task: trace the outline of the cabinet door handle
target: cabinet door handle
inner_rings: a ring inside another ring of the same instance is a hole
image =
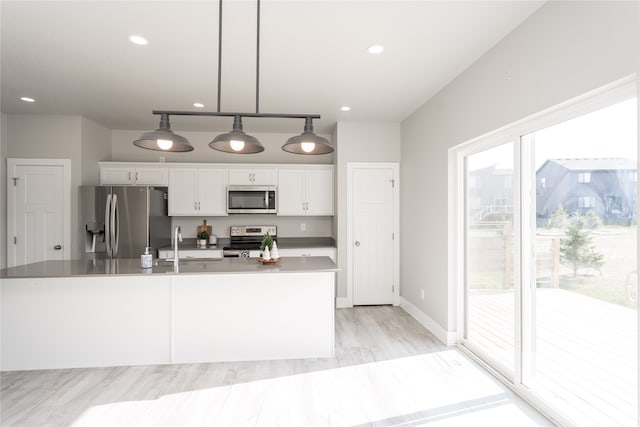
[[[139,172],[137,171],[136,170],[135,177],[136,183],[139,179]]]
[[[130,170],[128,173],[128,181],[131,182],[132,180],[132,175]]]
[[[194,210],[198,211],[196,210],[198,210],[197,201],[194,201]]]
[[[61,250],[62,248],[62,246],[60,245],[55,245],[54,248],[54,250]]]

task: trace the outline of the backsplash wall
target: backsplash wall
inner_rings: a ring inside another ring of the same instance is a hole
[[[279,237],[336,237],[332,235],[333,223],[333,217],[286,217],[274,215],[261,215],[257,214],[245,215],[234,215],[223,217],[172,217],[172,230],[179,224],[184,238],[196,238],[197,227],[202,224],[204,219],[207,219],[207,224],[212,226],[212,232],[219,237],[229,237],[230,227],[238,225],[276,225]],[[300,231],[300,224],[305,223],[306,231]]]

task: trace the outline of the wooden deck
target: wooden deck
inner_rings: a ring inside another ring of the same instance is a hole
[[[534,328],[535,338],[532,343],[531,369],[523,371],[531,373],[524,383],[535,393],[582,426],[593,425],[611,425],[638,426],[637,363],[637,326],[636,311],[560,289],[536,289],[536,320]],[[481,347],[497,361],[513,370],[514,340],[513,314],[514,298],[512,291],[490,293],[477,293],[469,296],[469,338],[471,342]]]

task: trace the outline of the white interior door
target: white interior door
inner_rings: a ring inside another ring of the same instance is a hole
[[[68,168],[70,168],[68,160],[54,160],[48,163],[38,159],[8,159],[8,228],[7,263],[9,267],[47,260],[56,260],[69,259],[71,254],[69,220],[69,209]]]
[[[367,305],[392,304],[396,302],[397,290],[397,225],[396,221],[397,195],[397,165],[372,165],[350,167],[351,229],[351,262],[353,297],[353,305]]]

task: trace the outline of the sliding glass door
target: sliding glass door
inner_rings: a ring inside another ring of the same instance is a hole
[[[495,143],[483,139],[458,151],[458,164],[462,166],[460,196],[464,206],[459,222],[462,268],[463,345],[494,368],[522,394],[563,424],[585,426],[638,426],[638,339],[637,262],[638,258],[637,201],[638,184],[637,177],[637,98],[619,88],[615,93],[602,93],[587,102],[583,101],[493,135]]]
[[[524,194],[530,194],[526,240],[533,244],[535,263],[531,267],[531,283],[524,283],[530,291],[523,300],[530,314],[524,336],[531,344],[523,355],[523,384],[579,425],[637,425],[637,315],[634,291],[637,273],[637,172],[636,99],[631,99],[528,134],[522,137],[523,152],[530,155],[522,161],[529,162],[531,174],[523,180]]]
[[[465,337],[469,345],[473,346],[479,352],[492,359],[507,376],[513,373],[514,353],[514,305],[515,301],[514,290],[513,168],[513,142],[508,142],[468,155],[465,162],[465,175],[466,189],[465,193],[466,277],[465,297],[466,319]]]

